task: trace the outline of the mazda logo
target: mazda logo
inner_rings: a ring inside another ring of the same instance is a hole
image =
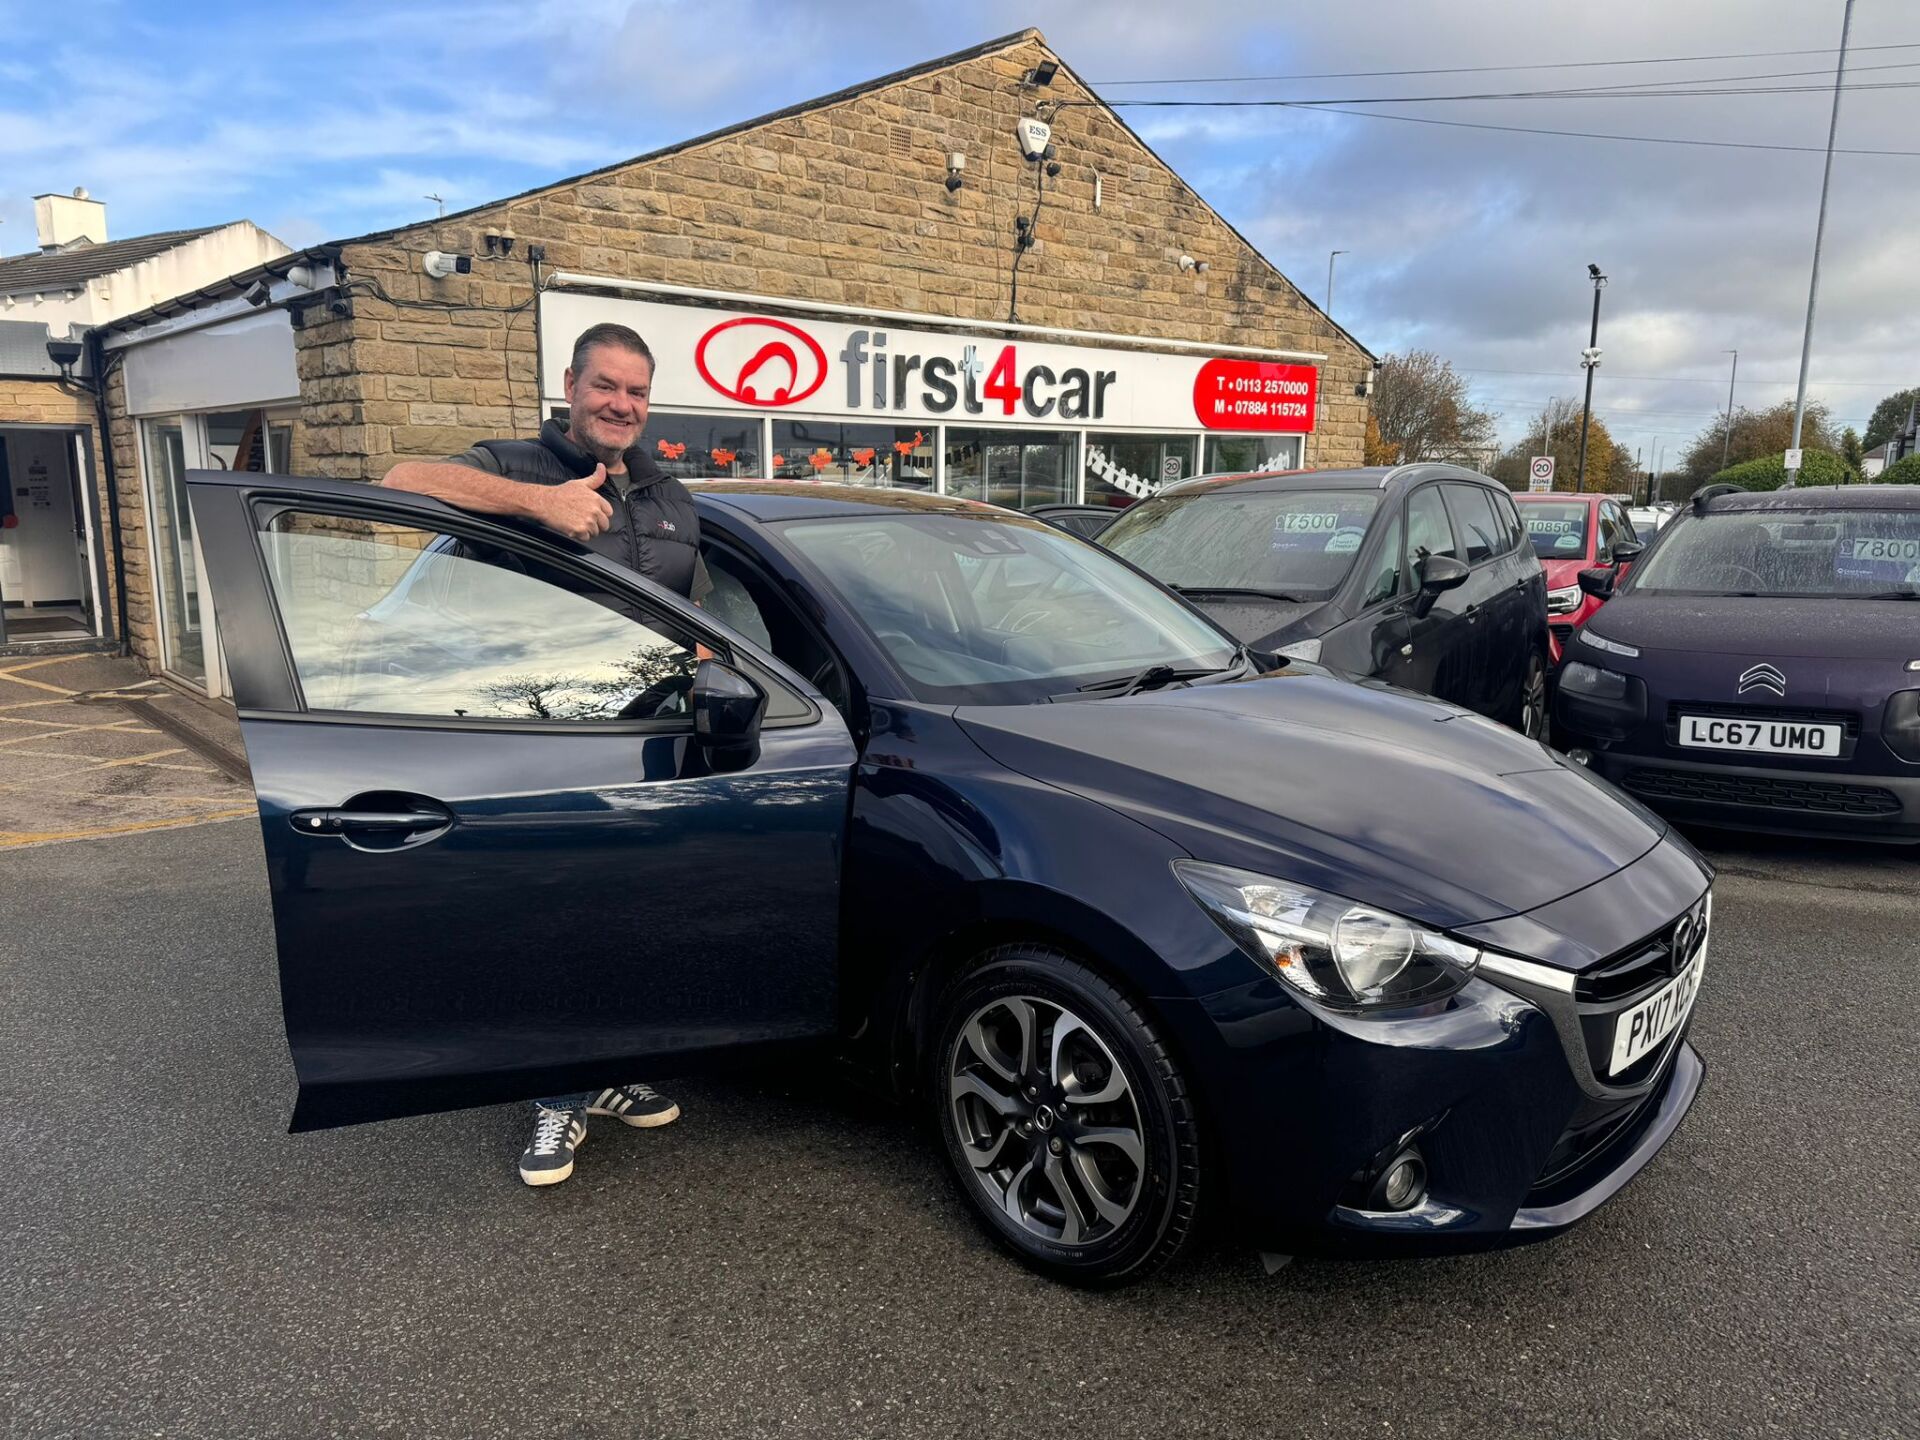
[[[699,339],[693,355],[697,372],[713,390],[737,402],[760,407],[782,407],[800,402],[822,387],[827,375],[827,356],[815,340],[795,325],[767,317],[741,317],[714,326]]]
[[[1751,690],[1766,689],[1784,698],[1786,687],[1786,678],[1783,672],[1770,663],[1762,662],[1742,672],[1738,678],[1738,694],[1746,694]]]

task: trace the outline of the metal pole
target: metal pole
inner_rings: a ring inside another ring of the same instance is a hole
[[[1332,315],[1334,290],[1335,266],[1335,258],[1339,255],[1351,252],[1344,250],[1331,250],[1329,256],[1325,311],[1330,319]]]
[[[1834,93],[1813,256],[1809,295],[1795,407],[1791,449],[1799,450],[1801,445],[1805,400],[1818,289],[1820,262],[1828,202],[1834,148],[1841,105],[1846,58],[1854,0],[1846,0],[1840,48],[1834,85]],[[1797,471],[1789,470],[1785,482],[1789,487],[1796,483]]]
[[[1576,493],[1584,492],[1584,478],[1590,421],[1594,373],[1598,363],[1597,358],[1590,354],[1583,358],[1583,365],[1587,372],[1576,480]],[[1594,286],[1594,296],[1589,346],[1589,352],[1597,348],[1597,329],[1602,289],[1606,283],[1606,277],[1599,272],[1597,266],[1590,265],[1589,269]]]
[[[1722,351],[1733,355],[1732,368],[1730,376],[1726,428],[1723,441],[1722,471],[1727,468],[1733,417],[1734,393],[1737,370],[1738,350]]]

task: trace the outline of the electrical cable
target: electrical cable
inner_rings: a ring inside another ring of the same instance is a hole
[[[1345,72],[1319,72],[1282,75],[1120,79],[1087,82],[1103,86],[1275,82],[1356,78],[1373,78],[1591,68],[1688,63],[1727,60],[1838,54],[1836,48],[1823,48],[1589,61],[1537,63]],[[1850,47],[1849,53],[1920,49],[1920,42]]]
[[[1018,272],[1024,256],[1037,242],[1037,221],[1045,202],[1045,171],[1047,160],[1043,157],[1033,161],[1036,185],[1036,201],[1032,213],[1025,218],[1026,224],[1022,226],[1016,221],[1016,247],[1010,271],[1010,303],[1008,324],[1019,323],[1017,314]]]

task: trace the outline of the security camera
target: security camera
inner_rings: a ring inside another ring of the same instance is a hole
[[[452,254],[435,250],[427,252],[423,259],[424,270],[432,279],[443,279],[458,274],[471,274],[473,262],[471,256]]]
[[[268,304],[272,298],[272,293],[268,284],[263,280],[257,280],[244,292],[243,299],[252,307],[259,308]]]
[[[1018,121],[1016,125],[1016,135],[1025,159],[1029,161],[1036,161],[1045,157],[1051,137],[1051,127],[1047,122],[1029,117]]]
[[[965,153],[956,151],[949,154],[947,158],[947,171],[946,188],[951,193],[962,187],[966,158]]]

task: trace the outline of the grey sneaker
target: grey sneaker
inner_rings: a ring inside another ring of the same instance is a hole
[[[642,1082],[601,1090],[589,1102],[587,1114],[616,1117],[627,1125],[638,1128],[653,1128],[671,1123],[681,1115],[678,1105]]]
[[[585,1117],[588,1112],[582,1101],[562,1106],[534,1104],[533,1138],[519,1161],[520,1178],[529,1186],[546,1186],[566,1181],[573,1172],[576,1152],[586,1135]]]

